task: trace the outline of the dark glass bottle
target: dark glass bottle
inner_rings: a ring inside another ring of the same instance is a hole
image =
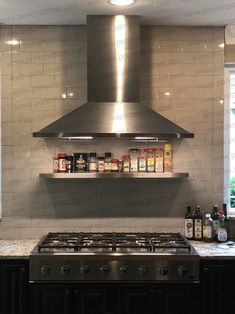
[[[229,241],[229,231],[230,231],[229,229],[230,225],[230,221],[227,215],[227,204],[224,203],[223,205],[223,209],[225,218],[224,223],[225,221],[225,226],[227,233],[228,239]]]
[[[187,212],[185,216],[185,236],[187,239],[191,239],[192,240],[194,236],[194,231],[193,233],[194,228],[193,223],[193,215],[191,210],[191,206],[187,206]]]
[[[194,239],[197,240],[202,240],[203,236],[203,216],[199,205],[197,205],[193,216],[194,226]]]
[[[217,235],[217,231],[219,226],[219,219],[218,206],[216,203],[213,208],[213,210],[211,214],[211,217],[213,221],[214,236],[216,239]]]

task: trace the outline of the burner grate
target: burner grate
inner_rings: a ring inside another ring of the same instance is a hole
[[[190,252],[191,248],[190,244],[178,233],[49,233],[45,238],[41,240],[38,246],[38,251],[41,252],[105,252],[177,252]]]

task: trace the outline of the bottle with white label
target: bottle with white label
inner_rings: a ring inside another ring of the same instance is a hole
[[[217,231],[217,241],[220,242],[226,242],[228,237],[227,234],[227,232],[225,226],[225,219],[224,212],[223,210],[219,212],[220,216],[219,214],[219,225]]]
[[[187,212],[185,216],[185,236],[187,239],[191,239],[192,240],[194,235],[193,228],[193,215],[191,210],[191,206],[188,206],[187,208]]]
[[[202,236],[203,228],[202,223],[203,219],[199,204],[198,206],[197,204],[193,217],[194,225],[194,240],[202,240]]]
[[[214,237],[213,228],[213,222],[211,218],[211,216],[210,214],[206,214],[205,217],[203,224],[203,238],[204,242],[213,242]]]

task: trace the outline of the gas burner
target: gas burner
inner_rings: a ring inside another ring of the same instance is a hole
[[[38,252],[61,252],[65,251],[78,252],[127,252],[178,252],[190,252],[191,248],[190,244],[179,234],[163,233],[159,234],[155,233],[150,234],[148,233],[75,233],[50,233],[38,244]]]

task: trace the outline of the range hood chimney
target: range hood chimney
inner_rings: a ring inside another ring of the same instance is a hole
[[[135,139],[145,138],[146,139],[177,138],[184,137],[191,138],[195,136],[151,109],[139,102],[140,33],[139,22],[139,16],[126,16],[122,15],[110,16],[99,16],[87,16],[87,62],[88,84],[88,102],[37,132],[33,133],[33,137],[53,137],[86,139],[96,137],[123,137]]]

